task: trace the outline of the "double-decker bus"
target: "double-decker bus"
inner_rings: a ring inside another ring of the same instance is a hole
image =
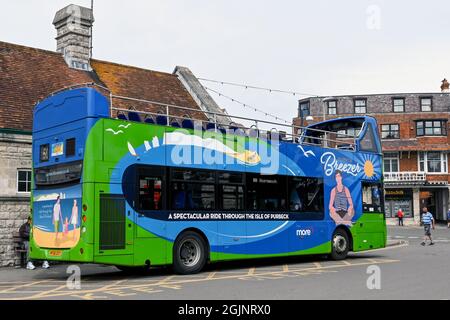
[[[119,269],[172,265],[177,273],[186,274],[198,272],[209,262],[255,258],[319,254],[327,254],[333,259],[345,259],[349,251],[359,251],[385,247],[386,241],[386,226],[383,212],[382,157],[376,120],[368,116],[340,118],[314,124],[305,128],[295,127],[291,135],[276,130],[264,131],[256,127],[246,128],[240,125],[219,123],[217,113],[198,120],[173,115],[176,107],[187,113],[190,109],[179,106],[164,106],[165,113],[142,112],[113,105],[113,96],[94,86],[81,86],[56,92],[35,106],[33,122],[33,170],[32,207],[33,223],[30,244],[30,257],[35,259],[116,265]],[[144,102],[133,97],[130,102]],[[264,121],[254,121],[261,126]]]

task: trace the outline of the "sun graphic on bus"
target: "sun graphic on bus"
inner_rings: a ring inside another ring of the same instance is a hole
[[[373,162],[367,159],[364,165],[364,172],[366,176],[370,178],[373,177],[375,172]]]

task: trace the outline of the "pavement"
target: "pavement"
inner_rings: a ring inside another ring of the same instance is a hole
[[[447,283],[450,278],[450,230],[439,225],[433,233],[436,245],[421,247],[422,227],[388,227],[389,247],[361,253],[351,253],[345,261],[332,261],[320,256],[285,258],[220,263],[210,265],[200,274],[184,276],[173,274],[170,268],[155,268],[144,274],[132,275],[119,271],[115,267],[89,264],[71,267],[68,274],[68,265],[56,265],[47,270],[40,269],[30,270],[11,268],[0,269],[0,299],[12,300],[19,299],[107,300],[128,299],[184,299],[249,299],[253,300],[276,299],[450,299],[450,288]],[[79,269],[81,277],[76,277]]]

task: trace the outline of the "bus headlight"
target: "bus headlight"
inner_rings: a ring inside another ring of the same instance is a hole
[[[82,227],[81,232],[84,233],[86,232],[86,227]]]

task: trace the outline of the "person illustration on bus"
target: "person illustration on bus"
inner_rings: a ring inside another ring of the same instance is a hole
[[[354,208],[353,203],[349,189],[343,184],[343,179],[341,170],[336,170],[335,177],[337,185],[333,188],[331,192],[329,205],[330,215],[333,220],[338,224],[342,224],[351,225],[351,221],[354,215]]]
[[[73,227],[73,240],[76,240],[76,234],[75,230],[77,229],[78,223],[78,214],[79,216],[78,210],[77,201],[78,200],[74,199],[72,210],[71,218],[70,219],[70,223]]]
[[[57,196],[55,206],[54,204],[53,211],[53,221],[55,236],[55,242],[58,238],[60,221],[62,221],[62,216],[60,200],[60,196]]]

